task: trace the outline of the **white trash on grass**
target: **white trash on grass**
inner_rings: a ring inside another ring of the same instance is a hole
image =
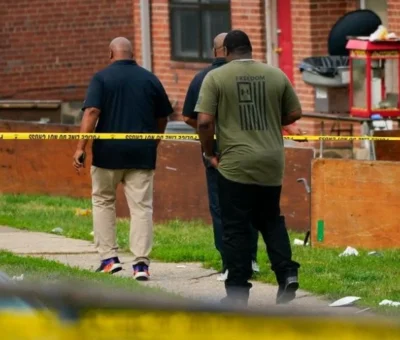
[[[348,246],[344,252],[339,255],[340,257],[345,256],[357,256],[359,255],[358,251],[354,248]]]
[[[58,228],[54,228],[51,232],[57,234],[61,234],[63,233],[63,229],[60,227],[56,227]]]
[[[299,239],[294,239],[294,240],[293,244],[295,245],[304,246],[304,241]],[[305,244],[308,246],[309,244],[310,243]]]
[[[369,253],[368,251],[368,256],[381,256],[383,255],[379,252],[375,251],[370,251]]]
[[[388,305],[386,306],[400,307],[400,302],[396,302],[391,300],[386,300],[386,299],[382,301],[378,304],[381,306]]]
[[[331,307],[341,307],[348,306],[354,304],[354,302],[359,300],[362,298],[358,297],[353,296],[349,296],[342,298],[338,300],[337,300],[329,305]]]

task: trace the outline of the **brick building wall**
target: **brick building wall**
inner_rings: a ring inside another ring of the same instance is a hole
[[[389,28],[390,30],[395,32],[399,37],[400,33],[400,1],[398,0],[388,0],[388,14]]]
[[[5,97],[22,90],[38,88],[53,88],[71,85],[82,86],[76,90],[53,90],[37,91],[20,94],[15,98],[34,99],[47,99],[82,100],[88,81],[93,73],[107,64],[107,45],[112,38],[119,35],[124,35],[130,39],[134,39],[133,20],[133,6],[132,1],[120,0],[56,0],[52,1],[30,0],[19,0],[17,1],[7,1],[7,6],[1,6],[2,15],[0,25],[0,96]]]
[[[133,41],[136,60],[141,64],[140,0],[59,0],[48,2],[41,0],[20,0],[9,3],[1,9],[4,19],[0,24],[0,73],[2,81],[0,85],[0,97],[31,88],[47,88],[73,85],[82,86],[77,90],[46,90],[20,94],[17,98],[77,100],[83,99],[86,86],[93,73],[107,65],[108,42],[116,36],[125,36]],[[292,22],[294,84],[302,102],[305,111],[313,111],[314,90],[302,81],[298,66],[303,58],[314,55],[327,55],[327,36],[333,24],[345,13],[358,7],[360,0],[292,0],[291,18]],[[203,63],[191,63],[172,61],[169,24],[169,7],[168,0],[151,0],[151,16],[153,71],[162,81],[172,101],[177,101],[175,120],[181,118],[180,114],[188,84],[196,72],[207,65]],[[263,0],[231,0],[231,15],[232,27],[245,30],[250,36],[254,47],[254,57],[259,60],[266,61],[265,9]],[[400,34],[400,0],[388,0],[389,24],[390,29]],[[303,121],[303,126],[311,133],[318,132],[314,121]]]
[[[153,0],[151,9],[152,11],[151,23],[152,34],[153,64],[153,71],[161,80],[166,88],[171,100],[177,101],[176,114],[174,119],[181,119],[180,114],[188,86],[194,75],[200,70],[209,65],[208,64],[200,63],[171,61],[171,52],[169,24],[169,15],[168,0]],[[252,40],[254,51],[254,58],[265,61],[266,53],[265,48],[265,19],[263,6],[261,0],[231,0],[231,13],[232,27],[238,29],[243,29],[249,34]],[[136,23],[135,27],[139,26]]]

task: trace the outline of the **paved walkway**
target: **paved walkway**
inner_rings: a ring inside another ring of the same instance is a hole
[[[100,264],[92,242],[66,238],[62,236],[36,232],[31,232],[5,227],[0,227],[0,249],[7,250],[16,254],[42,257],[46,259],[54,260],[70,266],[93,270]],[[171,263],[151,262],[151,280],[142,284],[147,286],[160,288],[166,291],[176,293],[182,296],[205,302],[217,302],[224,296],[224,283],[217,281],[217,273],[213,270],[205,269],[198,263]],[[313,312],[320,310],[324,312],[328,311],[333,314],[370,314],[353,307],[337,308],[328,307],[329,301],[300,290],[296,299],[286,308],[302,306],[307,310]],[[275,304],[276,286],[261,283],[253,282],[249,307],[265,308]],[[131,276],[131,265],[132,257],[128,254],[122,254],[120,258],[125,269],[116,275]]]

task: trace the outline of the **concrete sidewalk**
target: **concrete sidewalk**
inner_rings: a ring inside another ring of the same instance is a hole
[[[16,254],[34,256],[57,261],[70,266],[94,271],[100,263],[92,242],[66,238],[62,236],[50,234],[24,231],[6,227],[0,227],[0,249],[9,251]],[[165,291],[176,293],[184,297],[207,302],[218,302],[225,294],[224,283],[217,281],[217,273],[213,270],[205,269],[198,263],[173,263],[151,262],[151,280],[142,284],[147,286],[160,288]],[[296,298],[287,308],[293,305],[297,306],[301,305],[310,312],[317,310],[325,311],[329,310],[332,314],[346,315],[357,314],[370,314],[353,307],[337,308],[328,307],[329,301],[300,290]],[[249,307],[266,308],[270,305],[275,305],[276,286],[261,283],[253,282]],[[131,264],[132,258],[129,254],[121,254],[120,258],[124,268],[124,270],[115,275],[132,276]]]

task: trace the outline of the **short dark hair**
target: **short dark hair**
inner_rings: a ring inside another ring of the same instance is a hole
[[[240,55],[247,54],[252,52],[252,46],[249,38],[247,34],[244,32],[240,30],[231,30],[226,36],[224,40],[223,46],[227,49],[228,54],[236,54]]]

